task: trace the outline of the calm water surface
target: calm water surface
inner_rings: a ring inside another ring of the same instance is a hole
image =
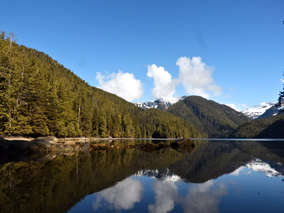
[[[148,212],[152,213],[171,212],[283,212],[284,206],[284,141],[263,141],[259,142],[253,141],[198,141],[194,141],[195,147],[191,151],[176,150],[169,148],[155,152],[146,152],[136,149],[116,149],[86,153],[78,153],[51,155],[19,162],[17,158],[11,156],[1,160],[0,171],[0,212],[67,212],[71,213],[80,212]],[[135,144],[148,143],[146,141],[113,142],[114,146],[121,143]],[[7,163],[7,159],[13,161],[18,161]],[[156,144],[160,141],[152,141]]]

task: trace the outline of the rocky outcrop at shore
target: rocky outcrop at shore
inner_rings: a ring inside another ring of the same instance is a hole
[[[40,137],[33,139],[13,138],[15,139],[8,138],[4,138],[0,137],[0,156],[6,156],[6,160],[9,158],[22,160],[29,159],[35,159],[35,156],[40,159],[48,157],[52,158],[56,155],[60,154],[71,155],[79,151],[83,151],[87,154],[91,151],[101,150],[116,149],[131,149],[135,148],[145,152],[151,153],[160,151],[160,150],[169,148],[170,146],[178,151],[183,150],[184,153],[189,153],[194,147],[193,142],[189,139],[184,139],[177,141],[171,143],[170,145],[166,143],[161,142],[157,144],[152,143],[142,144],[130,145],[126,143],[121,143],[116,145],[112,145],[103,141],[91,143],[86,140],[80,141],[82,140],[74,141],[75,140],[58,139],[52,135],[47,137]]]
[[[88,150],[90,145],[90,142],[73,142],[75,141],[60,142],[56,137],[52,136],[47,136],[49,137],[39,137],[34,139],[30,141],[26,140],[12,140],[1,138],[0,139],[0,150],[7,152],[11,154],[24,153],[28,154],[33,153],[38,153],[57,152],[59,151],[66,152],[84,150]]]

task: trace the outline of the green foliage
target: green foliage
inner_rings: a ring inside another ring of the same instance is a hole
[[[278,108],[279,108],[283,106],[284,102],[284,91],[280,91],[279,94],[278,102],[274,105]],[[284,110],[282,109],[280,109],[279,114],[284,112]]]
[[[280,115],[273,116],[266,118],[253,120],[253,121],[246,123],[240,126],[231,133],[229,137],[236,138],[284,138],[284,114],[280,114]]]
[[[197,96],[190,96],[183,100],[178,102],[167,109],[167,112],[180,117],[186,121],[192,124],[202,131],[208,134],[209,137],[224,137],[224,135],[236,128],[240,125],[246,122],[250,121],[250,119],[241,113],[236,111],[225,105],[222,105],[210,100],[209,101],[201,97]]]
[[[67,69],[47,55],[34,49],[29,48],[17,45],[13,40],[12,34],[7,39],[2,31],[0,39],[0,134],[9,135],[37,136],[54,135],[58,137],[74,137],[78,136],[99,137],[169,137],[173,138],[182,137],[207,137],[193,126],[174,116],[156,109],[150,110],[143,110],[117,96],[91,86]]]

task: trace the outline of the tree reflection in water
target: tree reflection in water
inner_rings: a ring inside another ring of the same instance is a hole
[[[93,152],[88,155],[79,152],[72,155],[60,155],[51,160],[38,162],[32,161],[8,163],[0,166],[0,206],[1,212],[75,212],[99,212],[103,210],[113,212],[122,211],[139,212],[236,212],[246,210],[262,212],[268,210],[277,212],[280,208],[284,208],[282,197],[284,192],[282,179],[284,166],[284,145],[275,143],[238,142],[196,141],[194,149],[187,155],[170,148],[153,153],[148,153],[135,149],[117,149]]]

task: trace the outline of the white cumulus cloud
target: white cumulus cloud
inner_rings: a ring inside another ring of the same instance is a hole
[[[148,77],[153,78],[153,83],[154,87],[152,91],[152,95],[155,99],[156,98],[173,99],[173,97],[176,91],[176,87],[179,83],[178,79],[172,79],[172,77],[170,73],[163,68],[165,67],[158,67],[154,64],[150,65],[148,65],[148,69],[147,74]]]
[[[178,78],[173,78],[170,72],[169,72],[163,67],[153,64],[147,66],[147,76],[153,79],[153,83],[152,96],[157,99],[161,98],[173,102],[177,101],[176,88],[178,85],[182,84],[186,95],[198,95],[208,99],[212,95],[219,96],[222,92],[222,87],[216,84],[212,76],[213,71],[213,67],[209,66],[202,62],[201,57],[192,57],[192,59],[185,57],[179,57],[176,63],[179,68],[179,73]],[[132,73],[123,73],[120,69],[117,73],[107,73],[103,74],[100,72],[96,72],[96,79],[99,83],[99,87],[104,90],[117,95],[128,101],[132,101],[139,98],[143,95],[143,83],[138,79],[136,79]],[[234,90],[232,87],[230,90]]]
[[[156,64],[148,65],[148,69],[147,76],[153,79],[153,83],[154,87],[152,91],[152,95],[154,98],[175,99],[176,87],[180,84],[182,84],[186,95],[197,95],[201,96],[205,98],[209,98],[211,94],[217,96],[222,93],[222,88],[216,84],[212,76],[213,68],[209,66],[202,62],[201,57],[192,57],[192,59],[185,57],[180,57],[175,64],[179,66],[179,75],[178,79],[172,77],[172,75],[163,67],[155,65]]]
[[[108,92],[113,93],[123,98],[128,101],[132,101],[139,98],[143,95],[143,85],[140,80],[136,79],[132,73],[124,73],[120,70],[119,69],[118,73],[112,73],[110,74],[106,72],[104,76],[102,73],[98,72],[96,74],[96,80],[99,81],[99,87],[104,90]]]
[[[179,66],[179,80],[183,85],[185,91],[187,95],[191,94],[193,95],[197,95],[201,96],[205,98],[209,98],[211,93],[212,94],[216,96],[220,95],[222,92],[222,88],[216,84],[212,76],[213,71],[213,67],[207,66],[203,61],[202,63],[201,57],[192,57],[192,59],[185,57],[181,57],[177,60],[176,65]]]

